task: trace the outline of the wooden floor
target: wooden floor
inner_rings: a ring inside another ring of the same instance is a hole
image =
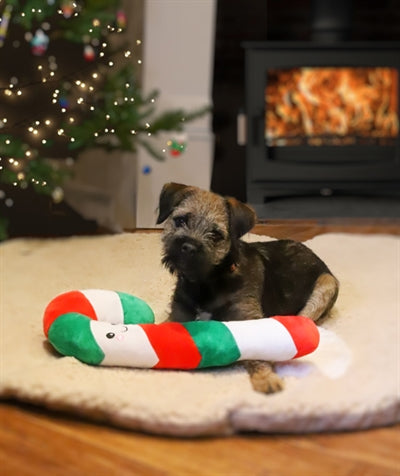
[[[5,476],[44,475],[108,475],[147,475],[151,476],[166,475],[178,476],[183,475],[216,476],[220,475],[283,476],[400,476],[400,425],[359,432],[301,435],[241,435],[223,438],[177,439],[141,434],[104,426],[14,402],[2,402],[0,406],[0,474]],[[356,233],[386,233],[400,235],[400,221],[389,220],[333,220],[325,222],[309,221],[273,222],[257,225],[254,232],[281,238],[291,238],[305,240],[321,233],[335,232]]]

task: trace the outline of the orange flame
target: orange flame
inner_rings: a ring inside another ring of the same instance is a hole
[[[272,70],[268,72],[267,86],[265,91],[266,109],[266,125],[265,134],[268,145],[297,145],[305,142],[310,145],[334,145],[355,144],[366,139],[379,140],[394,140],[399,132],[398,101],[398,72],[395,68],[380,67],[304,67],[300,68]]]

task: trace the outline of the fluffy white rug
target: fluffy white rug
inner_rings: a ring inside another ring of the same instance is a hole
[[[65,410],[124,427],[171,435],[192,435],[225,434],[249,430],[264,432],[305,432],[358,429],[390,424],[400,421],[400,380],[399,353],[400,329],[400,237],[380,235],[371,236],[336,234],[318,236],[307,243],[325,260],[342,283],[339,298],[330,318],[322,322],[320,346],[316,352],[298,360],[280,364],[277,370],[285,377],[286,387],[283,392],[266,396],[252,391],[246,371],[239,366],[208,370],[184,371],[147,370],[87,366],[70,357],[62,357],[49,350],[42,331],[42,316],[44,308],[53,297],[68,290],[94,288],[113,289],[137,295],[150,303],[159,322],[166,317],[174,279],[160,265],[160,236],[156,233],[139,233],[111,236],[45,240],[31,239],[11,240],[0,247],[1,280],[0,285],[1,298],[0,397],[32,402],[55,409]],[[246,239],[261,239],[252,235]]]

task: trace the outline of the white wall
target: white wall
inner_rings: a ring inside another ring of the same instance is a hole
[[[216,0],[145,0],[143,47],[143,67],[142,78],[144,91],[161,90],[156,104],[158,110],[183,108],[189,110],[211,104],[214,40]],[[138,153],[136,226],[142,228],[150,228],[155,226],[158,197],[163,184],[169,181],[192,184],[205,188],[210,188],[213,154],[213,136],[211,132],[211,113],[186,125],[187,141],[186,151],[178,157],[172,157],[167,151],[165,163],[158,162],[142,149]],[[173,134],[166,134],[159,137],[156,142],[161,150]],[[146,175],[141,172],[145,166],[151,166],[151,173]]]

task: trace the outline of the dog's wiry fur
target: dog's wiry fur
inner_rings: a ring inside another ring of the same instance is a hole
[[[207,318],[223,321],[234,320],[256,319],[281,314],[301,314],[316,320],[327,313],[335,302],[338,292],[338,282],[323,261],[303,244],[290,240],[279,240],[267,242],[246,243],[239,238],[252,229],[256,221],[256,215],[251,208],[233,198],[225,198],[214,193],[181,184],[172,183],[164,185],[160,197],[158,223],[165,222],[163,234],[163,264],[178,277],[171,305],[170,320],[181,322]],[[282,387],[282,381],[272,370],[268,362],[246,362],[254,389],[264,392],[276,391]]]

